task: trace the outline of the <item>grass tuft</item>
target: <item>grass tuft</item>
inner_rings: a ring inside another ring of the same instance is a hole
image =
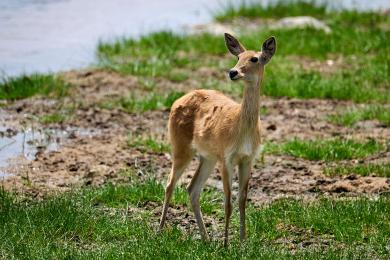
[[[357,122],[365,120],[373,120],[375,119],[382,123],[383,125],[388,126],[390,125],[390,108],[383,106],[377,105],[373,105],[362,109],[352,109],[348,111],[334,114],[329,116],[329,121],[336,124],[346,126],[354,126]]]
[[[170,145],[166,143],[155,140],[156,139],[150,136],[149,137],[139,136],[135,136],[131,134],[129,134],[127,143],[129,147],[135,148],[139,150],[144,152],[149,151],[153,152],[158,153],[170,152]]]
[[[316,140],[304,140],[294,139],[282,144],[267,144],[264,150],[265,153],[281,153],[310,160],[316,160],[335,161],[359,158],[363,158],[367,156],[378,152],[382,150],[383,146],[374,140],[369,140],[366,142],[359,142],[352,140],[337,138],[334,139]]]
[[[23,75],[18,77],[14,77],[4,78],[0,80],[0,99],[8,99],[13,100],[26,98],[34,95],[39,94],[46,96],[61,97],[66,95],[69,85],[67,84],[59,77],[51,75],[46,75],[34,74],[29,76]]]
[[[102,188],[95,189],[92,196],[93,200],[93,203],[102,204],[112,207],[121,207],[128,204],[136,206],[143,205],[148,202],[156,202],[162,205],[164,197],[165,189],[163,184],[152,177],[148,177],[142,180],[134,176],[134,173],[126,169],[125,175],[129,176],[129,184],[123,185],[115,185],[109,184]],[[215,214],[217,212],[221,212],[222,208],[222,193],[213,188],[205,188],[201,195],[200,201],[202,206],[202,212],[207,215]],[[190,210],[189,200],[187,191],[184,187],[177,185],[174,192],[171,204],[178,204],[186,207]]]
[[[372,175],[380,177],[385,177],[390,178],[390,163],[377,164],[373,164],[369,163],[370,164],[358,165],[338,166],[330,168],[325,168],[325,173],[332,176],[335,175],[344,175],[355,174],[363,176],[368,176]]]
[[[58,113],[55,113],[51,114],[47,114],[40,117],[39,118],[39,122],[43,124],[61,123],[65,121],[67,118],[67,116],[63,114]]]
[[[143,112],[152,110],[163,109],[168,109],[173,105],[174,101],[185,94],[182,92],[173,91],[165,94],[152,93],[143,98],[132,95],[128,97],[120,99],[116,101],[107,101],[101,104],[102,107],[107,109],[120,108],[129,113],[138,112]]]

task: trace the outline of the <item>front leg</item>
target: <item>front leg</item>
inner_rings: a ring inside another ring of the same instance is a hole
[[[248,160],[249,161],[244,161],[239,163],[239,201],[240,223],[240,240],[241,242],[245,240],[246,238],[246,232],[245,215],[247,196],[249,177],[250,179],[250,172],[252,164],[252,161]]]
[[[231,193],[232,185],[232,178],[234,169],[233,165],[229,162],[225,162],[223,165],[222,170],[222,176],[223,186],[225,198],[224,202],[225,206],[225,229],[224,246],[226,247],[228,244],[228,232],[231,214],[232,214],[232,197]]]

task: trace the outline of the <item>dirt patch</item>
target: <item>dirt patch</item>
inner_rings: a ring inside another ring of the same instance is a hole
[[[119,97],[131,92],[145,92],[143,86],[134,77],[126,77],[116,73],[96,70],[64,73],[63,76],[73,84],[72,94],[62,100],[50,100],[39,98],[34,98],[18,101],[3,107],[0,111],[0,123],[12,131],[18,131],[27,125],[33,125],[38,128],[47,128],[48,126],[40,125],[35,118],[39,115],[58,111],[59,104],[70,103],[79,104],[82,100],[82,105],[76,105],[71,119],[62,123],[54,123],[49,127],[74,127],[99,129],[98,134],[91,136],[73,135],[56,151],[39,151],[34,160],[17,161],[9,167],[8,172],[14,174],[2,181],[5,188],[38,196],[42,196],[48,192],[68,190],[74,187],[93,185],[101,185],[108,182],[123,183],[127,181],[126,176],[121,175],[121,170],[130,167],[144,174],[152,174],[165,181],[171,166],[169,153],[153,153],[140,151],[127,145],[129,134],[134,136],[141,135],[152,136],[160,141],[167,142],[166,129],[169,111],[163,110],[129,114],[117,109],[110,110],[99,108],[99,103],[106,98]],[[256,163],[252,172],[249,197],[253,202],[262,203],[281,197],[290,196],[310,199],[325,195],[352,196],[385,192],[390,190],[390,179],[371,176],[367,177],[331,176],[324,175],[323,170],[333,164],[283,156],[268,155]],[[361,127],[347,128],[329,123],[327,116],[332,113],[346,109],[353,104],[345,101],[340,102],[323,100],[274,99],[263,97],[261,103],[267,110],[266,115],[262,115],[263,141],[280,143],[295,137],[302,139],[329,138],[336,136],[346,136],[364,140],[372,138],[384,143],[390,139],[390,128],[375,122]],[[217,169],[208,181],[208,185],[222,190],[221,177]],[[378,162],[390,157],[389,151],[363,159],[363,163]],[[181,182],[188,183],[198,164],[195,158]],[[173,85],[167,81],[162,83],[167,89],[180,85],[183,92],[192,89],[192,85],[180,84]],[[236,195],[238,182],[236,176],[233,187]],[[197,73],[202,74],[214,73],[200,69]]]
[[[134,91],[141,91],[138,87],[139,83],[136,77],[129,76],[125,76],[115,72],[102,70],[87,70],[83,71],[72,71],[61,74],[73,87],[70,94],[74,100],[76,98],[81,101],[82,101],[83,105],[87,107],[101,102],[109,98],[116,98],[125,96]]]

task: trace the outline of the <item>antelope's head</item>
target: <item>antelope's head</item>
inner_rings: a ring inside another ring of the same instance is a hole
[[[240,42],[236,38],[229,34],[225,32],[225,42],[227,47],[230,52],[238,58],[238,62],[229,72],[229,76],[231,80],[235,80],[242,79],[246,81],[255,81],[262,76],[264,70],[264,66],[268,63],[274,54],[276,50],[276,41],[273,36],[269,38],[263,43],[261,51],[246,50]]]

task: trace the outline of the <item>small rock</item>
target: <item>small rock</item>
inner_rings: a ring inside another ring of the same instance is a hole
[[[272,124],[270,125],[265,129],[275,131],[277,128],[275,124]]]
[[[353,174],[346,176],[345,179],[350,180],[356,180],[357,178],[358,177],[354,174]]]
[[[74,139],[78,137],[77,136],[75,132],[76,131],[71,131],[69,134],[68,138],[70,139]]]
[[[307,192],[310,192],[317,193],[321,191],[321,189],[317,186],[313,186],[307,190],[309,191]]]
[[[323,30],[326,33],[331,33],[331,30],[329,26],[328,26],[323,22],[313,17],[307,16],[297,16],[295,17],[286,17],[279,20],[274,24],[270,26],[275,29],[278,28],[286,29],[311,27],[319,30]]]
[[[332,192],[340,193],[345,192],[350,192],[354,190],[352,189],[354,189],[352,185],[344,183],[339,183],[341,184],[335,184],[331,186],[329,190]]]
[[[320,179],[316,181],[316,185],[323,185],[329,183],[327,180],[323,179]]]
[[[208,24],[199,24],[194,26],[188,27],[190,26],[185,27],[185,30],[188,31],[189,34],[194,34],[196,35],[204,33],[208,33],[214,35],[222,35],[225,33],[227,33],[234,34],[234,33],[231,27],[218,23],[210,23]]]
[[[72,172],[77,171],[79,168],[80,167],[76,164],[72,164],[68,166],[68,170]]]
[[[329,66],[333,66],[334,65],[334,61],[332,60],[326,60],[326,64]]]

